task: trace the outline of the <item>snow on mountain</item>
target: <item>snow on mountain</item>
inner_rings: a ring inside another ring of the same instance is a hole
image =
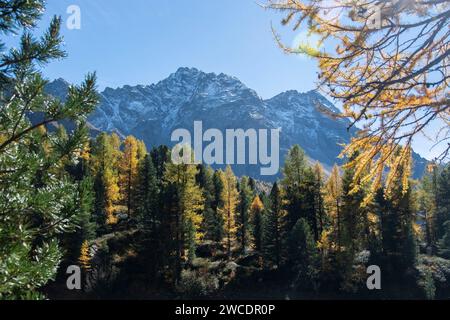
[[[317,91],[302,93],[295,91],[287,91],[265,101],[253,90],[249,88],[238,79],[224,74],[206,73],[194,68],[181,68],[164,80],[148,86],[125,86],[117,89],[107,88],[100,94],[100,105],[89,118],[89,122],[99,130],[111,132],[115,131],[125,136],[131,134],[145,141],[148,147],[164,144],[172,146],[171,133],[178,128],[184,128],[192,131],[194,121],[202,121],[204,131],[210,128],[224,129],[281,129],[280,138],[280,154],[283,159],[289,147],[298,143],[313,161],[319,161],[329,170],[335,163],[340,161],[337,157],[341,150],[340,144],[349,142],[351,136],[356,133],[356,129],[347,130],[350,123],[347,119],[337,119],[338,109]],[[69,85],[61,78],[47,85],[48,92],[62,98],[68,92],[63,89]],[[250,165],[232,167],[238,175],[248,175],[259,177],[259,167]],[[415,154],[416,172],[422,174],[426,161]],[[273,180],[273,177],[260,177],[264,179]]]

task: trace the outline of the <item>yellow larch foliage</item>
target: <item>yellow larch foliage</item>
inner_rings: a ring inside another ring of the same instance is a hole
[[[91,262],[90,249],[89,242],[85,240],[86,241],[83,241],[80,251],[80,255],[78,261],[80,265],[83,269],[87,271],[91,269],[90,260]]]
[[[257,195],[252,202],[250,209],[251,212],[253,213],[258,212],[262,212],[264,210],[264,206],[259,196]]]
[[[226,170],[221,175],[223,186],[221,197],[221,199],[223,202],[223,206],[218,209],[219,212],[223,218],[224,224],[224,231],[226,240],[228,255],[231,255],[231,245],[235,242],[237,229],[236,222],[236,211],[239,200],[239,195],[237,189],[237,180],[230,166],[227,166]]]
[[[204,208],[204,199],[202,190],[196,183],[196,176],[198,172],[197,166],[194,164],[175,164],[171,162],[166,164],[164,178],[165,183],[171,183],[176,185],[179,192],[179,203],[180,215],[184,221],[191,220],[195,229],[195,239],[197,242],[203,238],[203,233],[200,232],[200,226],[203,220],[201,213]],[[186,151],[191,153],[192,163],[195,163],[194,159],[194,155],[191,149],[187,148]]]
[[[450,157],[450,146],[448,142],[450,131],[449,66],[448,45],[450,38],[448,24],[450,1],[379,1],[363,0],[359,1],[337,0],[268,0],[265,7],[286,13],[283,25],[291,24],[294,31],[306,30],[316,35],[324,45],[314,48],[287,48],[275,32],[276,40],[283,50],[288,53],[308,55],[318,61],[320,71],[318,75],[320,91],[343,103],[343,112],[337,116],[351,120],[349,127],[354,127],[359,123],[359,132],[346,147],[341,156],[351,157],[357,151],[360,155],[345,166],[355,170],[354,182],[360,181],[362,185],[373,184],[363,205],[368,205],[377,190],[384,186],[388,195],[395,182],[393,178],[401,170],[404,193],[408,188],[408,179],[411,172],[411,147],[416,137],[423,134],[429,140],[429,147],[437,151],[436,160],[447,162]],[[356,182],[352,192],[358,191]]]
[[[130,215],[132,210],[132,199],[134,190],[136,185],[138,166],[138,143],[137,139],[132,136],[128,136],[124,142],[124,148],[121,159],[119,161],[119,185],[121,189],[122,198],[128,210],[128,214]]]

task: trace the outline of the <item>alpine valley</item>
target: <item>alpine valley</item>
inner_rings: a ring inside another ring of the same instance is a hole
[[[300,145],[305,151],[311,162],[320,161],[328,173],[335,163],[341,164],[342,159],[337,159],[343,144],[349,142],[351,136],[356,134],[357,128],[350,128],[350,120],[335,117],[340,111],[317,91],[302,93],[292,90],[281,93],[267,100],[261,98],[258,93],[248,87],[237,78],[224,74],[206,73],[194,68],[181,68],[165,79],[155,84],[132,86],[126,85],[120,88],[106,88],[100,95],[100,104],[88,119],[92,135],[102,131],[115,132],[122,136],[132,135],[144,141],[148,147],[163,145],[174,146],[170,135],[175,129],[184,128],[193,131],[194,121],[202,121],[204,130],[215,128],[224,131],[228,129],[280,129],[280,167],[284,163],[283,159],[289,149],[296,144]],[[239,176],[246,175],[265,180],[274,180],[279,176],[260,176],[259,165],[235,165],[232,170]],[[48,93],[62,99],[66,97],[69,84],[63,79],[58,79],[46,85]],[[414,152],[413,156],[415,177],[422,176],[427,161]]]

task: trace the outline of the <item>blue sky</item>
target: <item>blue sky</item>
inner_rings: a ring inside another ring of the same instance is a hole
[[[81,10],[81,30],[69,30],[64,25],[63,32],[69,57],[62,61],[50,64],[45,71],[48,78],[63,77],[71,82],[79,82],[87,71],[98,71],[99,88],[139,84],[150,84],[161,80],[177,70],[181,66],[194,67],[207,72],[226,73],[237,77],[248,86],[256,90],[262,97],[267,98],[289,89],[304,91],[313,90],[316,68],[315,62],[307,58],[301,58],[284,54],[276,44],[271,31],[271,22],[276,26],[280,26],[280,15],[263,9],[254,0],[173,0],[167,1],[145,0],[48,0],[47,11],[40,25],[44,28],[55,13],[66,19],[70,16],[65,12],[70,4],[78,5]]]
[[[62,30],[68,58],[51,63],[45,67],[44,73],[50,80],[61,77],[72,83],[79,83],[87,72],[96,71],[98,76],[98,86],[101,91],[106,87],[119,87],[124,85],[151,84],[162,80],[182,66],[195,67],[206,72],[225,73],[237,77],[249,87],[256,90],[263,98],[269,98],[281,92],[292,89],[302,92],[314,89],[317,69],[316,62],[308,58],[284,54],[275,42],[271,29],[272,23],[287,45],[298,43],[299,37],[305,36],[304,30],[294,34],[279,24],[282,16],[276,12],[265,10],[254,0],[114,0],[47,0],[47,9],[39,25],[42,29],[47,27],[53,14],[62,16],[64,23]],[[77,5],[81,10],[81,30],[70,30],[65,26],[69,15],[66,9],[71,5]],[[414,145],[414,149],[425,157],[430,158],[439,154],[439,149],[429,150],[430,143],[419,136]]]

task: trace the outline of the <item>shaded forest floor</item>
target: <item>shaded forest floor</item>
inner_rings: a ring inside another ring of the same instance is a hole
[[[96,250],[88,278],[84,276],[82,290],[68,290],[66,286],[67,276],[65,272],[68,263],[62,263],[57,279],[43,290],[50,300],[162,300],[195,299],[226,300],[331,300],[366,299],[419,299],[423,298],[409,283],[401,284],[384,281],[382,291],[361,290],[354,293],[341,292],[335,288],[323,288],[318,292],[311,290],[301,290],[292,287],[292,273],[285,269],[265,269],[260,266],[260,256],[252,251],[229,260],[221,253],[213,255],[203,246],[199,248],[200,257],[195,258],[191,264],[186,264],[183,271],[188,280],[176,287],[170,286],[165,282],[149,280],[149,276],[134,246],[138,230],[128,230],[107,234],[93,241],[93,246]],[[433,257],[422,257],[422,263],[417,269],[429,268],[433,270],[442,285],[438,290],[440,299],[450,299],[449,281],[450,277],[450,261],[441,259],[436,262]]]

